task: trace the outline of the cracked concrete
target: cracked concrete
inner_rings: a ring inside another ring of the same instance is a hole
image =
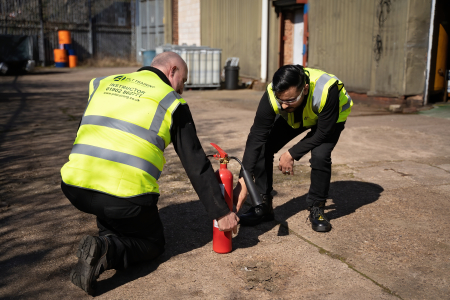
[[[405,115],[389,114],[356,103],[333,155],[333,173],[326,213],[333,225],[332,231],[324,234],[312,231],[308,222],[305,201],[309,186],[309,154],[295,164],[295,176],[285,176],[274,170],[274,204],[276,220],[251,228],[241,227],[238,235],[233,240],[233,252],[222,256],[212,251],[212,225],[190,184],[172,146],[166,150],[167,163],[160,181],[161,185],[160,214],[164,224],[167,243],[166,252],[154,262],[137,265],[125,271],[107,271],[100,277],[95,299],[290,299],[443,299],[450,295],[450,222],[445,218],[450,206],[450,121],[443,112]],[[83,234],[96,234],[95,219],[78,211],[66,200],[59,187],[59,170],[68,157],[87,98],[87,83],[94,77],[131,72],[134,68],[87,69],[63,70],[42,69],[39,74],[19,77],[0,77],[0,163],[0,299],[85,299],[92,298],[71,284],[68,275],[76,260],[74,252]],[[246,139],[262,92],[240,90],[236,91],[186,91],[183,95],[191,109],[205,153],[215,153],[209,143],[213,141],[233,156],[242,157]],[[239,170],[237,163],[230,163],[229,167],[236,176]],[[287,150],[302,137],[298,137],[283,148]]]

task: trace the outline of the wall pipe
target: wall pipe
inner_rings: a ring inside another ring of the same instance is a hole
[[[261,82],[266,82],[267,78],[267,68],[268,46],[268,0],[262,0],[262,12],[261,33]]]
[[[42,66],[46,66],[46,58],[45,47],[44,30],[43,11],[43,7],[42,0],[39,0],[38,3],[39,7],[39,11],[40,27],[38,39],[39,55],[39,59],[41,62]]]
[[[436,0],[432,0],[431,15],[430,22],[429,35],[428,48],[427,59],[426,76],[425,81],[424,102],[423,104],[424,106],[428,104],[429,92],[428,93],[429,87],[431,60],[432,44],[433,40],[434,26],[435,10]]]
[[[88,0],[88,20],[89,24],[88,31],[88,43],[89,41],[88,47],[88,51],[92,58],[94,54],[94,44],[93,25],[92,14],[92,10],[91,6],[92,6],[91,0]]]

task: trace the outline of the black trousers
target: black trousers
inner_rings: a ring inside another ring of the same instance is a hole
[[[255,183],[260,193],[269,195],[273,189],[273,171],[274,155],[290,141],[308,129],[304,128],[293,129],[283,118],[279,117],[275,122],[266,143],[263,147],[254,170]],[[311,166],[311,182],[309,192],[307,198],[307,205],[310,206],[316,201],[327,201],[331,177],[331,153],[338,141],[341,133],[345,126],[345,122],[335,124],[333,133],[323,143],[312,150],[310,162]],[[304,139],[311,137],[314,133],[317,127],[313,127],[310,132],[306,135]]]
[[[120,269],[125,268],[130,264],[146,260],[150,260],[155,258],[164,252],[165,239],[164,237],[163,226],[160,219],[157,206],[155,201],[148,206],[138,205],[124,199],[94,191],[67,185],[62,181],[61,186],[63,192],[72,204],[78,209],[83,212],[95,215],[97,218],[97,226],[99,230],[99,236],[108,236],[113,245],[114,253],[111,258],[111,264],[113,269]],[[148,195],[138,197],[149,197]]]

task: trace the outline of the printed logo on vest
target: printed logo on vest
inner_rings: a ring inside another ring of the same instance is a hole
[[[305,122],[308,118],[306,115],[304,118]]]
[[[116,76],[114,79],[114,81],[122,81],[126,80],[126,76],[120,75],[121,76]]]

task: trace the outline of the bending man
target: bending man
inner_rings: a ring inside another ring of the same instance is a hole
[[[243,161],[244,168],[254,175],[256,185],[263,198],[263,204],[252,208],[240,217],[240,225],[254,226],[264,221],[274,220],[274,214],[272,205],[273,163],[274,155],[290,141],[303,132],[310,129],[307,135],[290,149],[281,155],[278,168],[284,175],[294,175],[294,160],[298,160],[311,150],[311,184],[306,201],[310,211],[309,217],[314,231],[325,232],[331,230],[331,225],[324,213],[324,208],[328,195],[331,176],[331,153],[337,143],[353,104],[341,81],[335,76],[316,69],[304,68],[299,65],[285,65],[274,74],[273,78],[261,100],[246,145]],[[234,191],[234,198],[237,203],[237,211],[246,199],[247,191],[243,178],[239,178],[239,182]]]
[[[204,152],[197,136],[195,126],[188,105],[181,97],[188,72],[186,63],[174,52],[165,52],[155,57],[150,67],[144,67],[134,73],[96,78],[91,81],[88,104],[81,121],[69,160],[61,169],[63,192],[73,205],[81,211],[97,216],[98,236],[86,236],[81,239],[76,255],[80,258],[71,273],[71,281],[89,294],[93,294],[93,285],[100,274],[106,269],[122,269],[133,263],[153,259],[163,253],[165,242],[162,224],[160,220],[157,205],[159,194],[158,180],[165,164],[164,149],[172,142],[193,186],[210,217],[217,220],[219,229],[224,231],[237,230],[238,217],[230,211],[222,195],[211,165]]]

